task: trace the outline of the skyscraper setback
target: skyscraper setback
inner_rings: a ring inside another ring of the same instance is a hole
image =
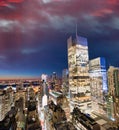
[[[69,84],[70,98],[71,102],[70,100],[71,111],[73,107],[77,105],[83,112],[88,110],[89,112],[91,105],[91,98],[90,87],[89,70],[89,66],[88,61],[89,63],[88,52],[88,47],[87,38],[86,38],[76,35],[76,38],[74,39],[73,40],[71,36],[67,41],[68,45],[68,60],[69,78]]]

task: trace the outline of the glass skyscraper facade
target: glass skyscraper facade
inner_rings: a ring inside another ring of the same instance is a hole
[[[109,94],[109,100],[108,104],[109,104],[108,110],[108,114],[109,118],[112,118],[110,119],[117,121],[115,122],[119,123],[119,113],[118,115],[119,111],[119,68],[118,68],[111,66],[110,66],[108,70],[108,80]]]
[[[69,85],[68,80],[69,76],[68,78],[69,74],[68,69],[64,69],[62,72],[62,87],[63,93],[64,95],[68,95],[69,93]]]
[[[70,105],[72,110],[74,106],[75,106],[79,107],[81,111],[86,112],[88,111],[91,106],[91,98],[90,87],[89,70],[89,66],[88,49],[88,45],[87,38],[82,37],[80,36],[76,36],[75,40],[74,38],[73,40],[71,36],[67,41],[68,45],[68,60],[69,78],[69,82],[70,100]]]
[[[106,68],[105,59],[101,57],[97,58],[92,60],[90,60],[89,64],[90,80],[91,93],[92,107],[93,111],[100,113],[100,114],[107,115],[107,108],[106,101],[107,97],[106,99],[107,95],[107,77]]]

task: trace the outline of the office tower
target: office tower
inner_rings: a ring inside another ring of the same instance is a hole
[[[119,121],[119,68],[118,68],[111,66],[110,66],[108,70],[108,81],[109,93],[109,97],[108,106],[109,104],[108,109],[108,114],[109,118],[110,118],[115,121]]]
[[[12,86],[9,87],[8,86],[6,91],[9,97],[9,100],[10,106],[14,106],[14,93],[13,95],[14,91],[12,88]]]
[[[42,97],[45,93],[48,97],[49,89],[48,91],[47,81],[47,77],[49,77],[45,74],[42,74],[41,76],[42,82],[41,87],[42,85]]]
[[[68,69],[64,69],[62,73],[62,90],[64,95],[68,95],[69,91],[69,87],[68,76]]]
[[[48,87],[46,83],[47,81],[47,75],[46,74],[42,74],[41,78],[42,80],[43,93],[42,102],[42,107],[44,108],[45,105],[47,105],[48,97]]]
[[[42,91],[43,87],[41,86],[39,86],[38,93],[38,104],[40,108],[42,105],[42,100],[43,92],[42,94],[43,90]]]
[[[56,72],[53,72],[52,77],[52,81],[56,82],[55,81],[57,80],[57,76]]]
[[[51,90],[55,90],[55,89],[57,85],[57,76],[56,72],[53,72],[51,76]]]
[[[47,77],[49,77],[45,74],[42,74],[41,76],[41,80],[45,82],[47,81]]]
[[[90,79],[91,83],[90,81],[91,92],[92,106],[93,111],[97,112],[101,114],[105,115],[107,114],[106,107],[107,107],[106,104],[107,88],[107,77],[106,68],[105,59],[101,57],[97,58],[92,60],[90,60],[89,65]]]
[[[56,128],[55,127],[57,123],[58,125],[58,123],[66,121],[66,117],[65,112],[61,107],[60,105],[55,105],[53,101],[49,101],[48,105],[44,107],[44,116],[45,124],[47,128],[47,130],[55,130]]]
[[[46,88],[48,88],[45,81],[43,83],[44,94],[42,98],[42,105],[43,109],[45,105],[46,107],[48,100],[48,89]]]
[[[0,90],[0,121],[2,121],[3,120],[5,116],[4,111],[4,94],[3,90]]]
[[[91,100],[90,85],[89,72],[89,68],[88,61],[89,63],[88,55],[88,51],[87,38],[86,38],[79,36],[76,35],[76,39],[73,40],[72,37],[69,38],[67,42],[68,42],[68,62],[69,76],[69,80],[70,98],[70,107],[72,112],[73,108],[73,107],[77,105],[81,110],[82,111],[87,113],[91,106]]]
[[[62,82],[61,78],[58,77],[56,72],[53,72],[51,76],[50,77],[49,82],[50,80],[49,85],[49,89],[52,91],[60,91],[61,90],[61,86]]]
[[[0,90],[0,121],[1,121],[5,118],[6,114],[10,111],[11,107],[9,95],[9,93],[8,93],[4,90]]]
[[[24,89],[21,89],[17,90],[14,94],[14,99],[15,97],[14,101],[17,102],[21,97],[23,100],[23,109],[25,109],[26,105],[26,90]],[[29,97],[28,98],[29,100]]]

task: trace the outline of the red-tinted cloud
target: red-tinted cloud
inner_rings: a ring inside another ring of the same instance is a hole
[[[20,3],[24,1],[25,0],[0,0],[0,6],[6,6],[10,3]]]
[[[23,0],[7,0],[7,2],[19,3],[25,1]]]
[[[0,6],[7,6],[7,1],[3,0],[0,1]]]
[[[113,10],[111,9],[107,9],[105,8],[101,10],[98,10],[92,13],[92,16],[101,17],[105,16],[106,15],[114,13],[113,12]]]
[[[112,5],[116,5],[119,1],[117,0],[108,0],[107,2]]]

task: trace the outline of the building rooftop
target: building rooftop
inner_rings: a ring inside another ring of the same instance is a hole
[[[102,119],[101,119],[96,121],[99,125],[103,125],[107,123],[108,122]]]
[[[118,130],[114,128],[116,128],[116,126],[112,126],[113,123],[115,123],[102,115],[98,115],[98,113],[93,113],[95,112],[91,113],[91,118],[92,116],[94,120],[100,125],[102,129],[109,130],[107,129],[112,130]]]
[[[49,92],[49,94],[56,98],[60,96],[61,95],[63,94],[59,92]]]
[[[77,130],[73,124],[74,123],[64,121],[66,122],[63,122],[62,120],[62,122],[55,124],[55,129],[58,130]]]

